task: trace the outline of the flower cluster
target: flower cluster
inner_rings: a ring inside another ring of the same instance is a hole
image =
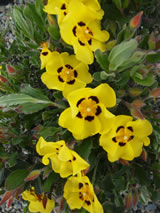
[[[151,143],[148,137],[152,132],[152,127],[148,120],[136,120],[135,122],[131,116],[121,115],[116,116],[107,109],[116,106],[116,95],[114,90],[106,83],[101,84],[94,88],[86,87],[87,84],[92,82],[92,77],[89,71],[88,65],[93,63],[94,59],[94,53],[98,48],[102,51],[106,51],[106,46],[105,42],[109,39],[109,34],[106,30],[101,30],[101,20],[103,16],[103,11],[100,6],[98,0],[48,0],[48,4],[44,7],[44,11],[50,14],[56,15],[62,39],[68,44],[73,46],[75,55],[70,55],[66,52],[50,51],[46,42],[43,46],[40,57],[41,61],[41,69],[46,68],[46,72],[43,73],[41,77],[42,82],[50,89],[54,89],[62,91],[63,95],[69,104],[69,107],[62,112],[59,117],[58,124],[64,128],[68,129],[76,140],[82,140],[93,135],[100,134],[100,138],[99,143],[108,154],[108,161],[113,162],[121,159],[128,160],[132,160],[140,155],[142,151],[143,145],[147,146]],[[37,143],[36,148],[38,154],[42,156],[42,162],[45,166],[51,163],[51,168],[63,178],[68,178],[64,187],[64,197],[69,205],[70,209],[80,209],[82,207],[91,213],[103,213],[103,208],[97,198],[92,185],[88,177],[84,175],[83,171],[89,168],[89,164],[84,160],[74,151],[67,147],[64,140],[53,142],[47,142],[41,136]],[[34,190],[23,192],[23,198],[28,200],[32,203],[29,206],[30,211],[40,211],[45,213],[50,212],[54,205],[54,201],[47,198],[43,195],[36,195]],[[46,200],[44,206],[44,199]]]

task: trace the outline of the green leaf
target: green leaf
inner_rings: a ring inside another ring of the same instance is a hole
[[[21,9],[15,6],[13,9],[12,13],[12,17],[15,23],[20,29],[27,38],[33,38],[34,30],[33,32],[33,27],[27,23],[23,16],[22,11],[20,10]]]
[[[108,58],[109,62],[110,62],[109,67],[110,70],[114,71],[125,62],[129,59],[136,49],[138,44],[136,40],[134,39],[129,40],[131,41],[125,41],[115,46],[111,51]]]
[[[43,109],[48,107],[50,105],[48,104],[40,104],[28,103],[24,103],[26,104],[22,104],[21,107],[22,112],[26,114],[31,114],[39,111]]]
[[[135,73],[132,77],[135,82],[140,85],[145,86],[150,86],[155,82],[154,75],[152,73],[148,73],[146,77],[144,78],[142,77],[140,73]]]
[[[146,58],[147,61],[151,63],[156,63],[160,62],[160,52],[155,53],[157,52],[152,52],[152,54],[148,54]]]
[[[46,138],[50,136],[52,136],[58,132],[59,130],[59,128],[55,127],[42,127],[39,132],[39,133],[42,137]]]
[[[37,98],[43,100],[48,100],[49,101],[48,97],[44,95],[42,91],[38,88],[39,89],[35,88],[32,88],[29,84],[25,84],[22,86],[21,93],[32,96],[32,97]]]
[[[0,107],[8,107],[10,106],[23,104],[28,103],[43,104],[52,104],[52,102],[43,100],[40,100],[32,97],[28,95],[15,93],[16,94],[5,95],[0,97]]]
[[[93,147],[93,140],[91,138],[87,138],[89,139],[83,140],[83,141],[80,145],[76,147],[76,151],[78,152],[81,157],[85,159],[89,157],[90,154]]]
[[[60,33],[58,28],[57,25],[52,26],[54,25],[52,25],[48,27],[48,31],[51,37],[55,40],[59,40],[60,38]]]
[[[37,12],[37,13],[43,20],[43,16],[45,13],[43,11],[44,6],[43,1],[44,0],[36,0],[35,3],[35,8]]]
[[[106,53],[102,53],[99,49],[97,50],[96,50],[95,54],[96,60],[100,66],[103,70],[107,71],[108,69],[109,62],[108,61],[108,57]]]
[[[121,0],[113,0],[114,3],[118,9],[121,9],[122,8],[122,4]]]
[[[0,185],[1,185],[5,178],[4,174],[5,170],[6,169],[2,168],[0,170]]]
[[[42,187],[44,192],[50,192],[52,189],[52,185],[57,182],[58,178],[59,180],[59,175],[53,172],[52,172],[45,181]]]
[[[5,185],[7,189],[7,190],[11,190],[15,189],[23,184],[24,184],[24,180],[27,176],[29,173],[30,172],[25,169],[19,169],[17,170],[16,170],[11,173],[10,174],[7,178],[5,184]]]

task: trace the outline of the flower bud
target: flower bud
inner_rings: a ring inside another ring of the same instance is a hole
[[[130,209],[132,204],[132,196],[131,192],[129,192],[125,199],[125,205],[126,209]]]
[[[131,29],[136,29],[140,26],[143,13],[143,11],[140,12],[135,16],[131,19],[129,25]]]

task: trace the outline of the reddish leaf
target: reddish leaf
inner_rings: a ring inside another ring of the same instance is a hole
[[[135,108],[131,108],[131,110],[130,108],[132,116],[138,119],[144,120],[144,117],[140,110]]]
[[[138,193],[134,195],[132,200],[133,208],[135,207],[138,201],[140,193]]]
[[[147,160],[147,153],[145,149],[143,149],[141,154],[142,158],[146,163]]]
[[[48,197],[44,196],[42,201],[44,209],[46,209],[47,202],[47,198]]]
[[[0,82],[4,83],[7,82],[7,79],[4,77],[0,75]]]
[[[11,66],[10,65],[6,65],[6,67],[8,74],[14,74],[15,73],[15,69]]]
[[[133,101],[131,105],[134,109],[135,108],[139,109],[145,106],[146,104],[142,101],[144,100],[137,99]]]
[[[34,170],[23,180],[27,182],[33,180],[34,180],[40,175],[41,171],[42,170]]]
[[[1,205],[7,201],[12,195],[13,192],[11,191],[9,191],[5,193],[1,201],[0,200],[0,205]]]
[[[10,197],[8,201],[7,206],[9,208],[13,202],[14,198],[12,197]]]
[[[152,90],[150,95],[155,98],[160,97],[160,88],[157,88]]]
[[[130,209],[132,204],[132,196],[131,192],[129,192],[125,199],[125,205],[126,209]]]
[[[130,164],[127,160],[121,159],[119,159],[119,160],[122,165],[129,166]]]
[[[143,11],[142,11],[140,12],[136,15],[136,16],[131,19],[129,24],[131,29],[135,29],[139,27],[140,26],[143,13]]]

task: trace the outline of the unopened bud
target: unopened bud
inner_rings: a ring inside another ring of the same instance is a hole
[[[160,96],[160,88],[155,88],[157,89],[153,89],[150,94],[151,97],[155,98],[159,98]]]
[[[10,65],[6,65],[6,69],[9,75],[12,75],[16,73],[15,69],[11,66]]]
[[[141,155],[142,158],[146,163],[147,159],[147,153],[145,149],[143,149]]]
[[[135,16],[131,19],[129,25],[131,29],[136,29],[140,26],[143,13],[143,11],[140,12]]]

